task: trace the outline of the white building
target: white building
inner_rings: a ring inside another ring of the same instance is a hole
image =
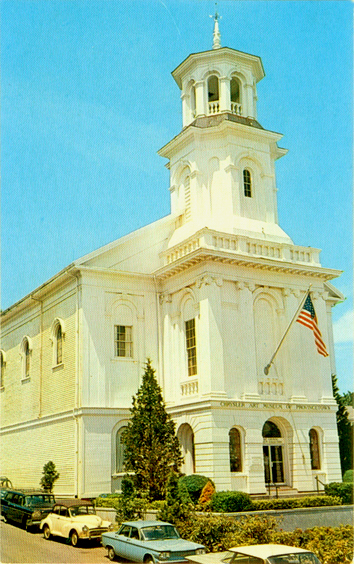
[[[275,161],[288,152],[277,145],[282,135],[263,129],[257,120],[257,84],[265,75],[260,57],[221,46],[216,16],[213,49],[188,56],[172,73],[182,95],[183,130],[158,152],[167,159],[170,172],[171,214],[78,260],[2,313],[1,355],[1,472],[19,486],[38,486],[44,463],[53,460],[60,474],[55,493],[86,497],[119,489],[123,473],[120,434],[128,420],[131,401],[141,382],[146,357],[151,357],[168,409],[175,421],[185,457],[184,472],[209,475],[219,490],[237,490],[264,494],[269,481],[293,490],[314,491],[319,477],[322,483],[341,480],[334,398],[331,387],[331,372],[335,372],[331,309],[342,296],[329,282],[341,272],[321,267],[318,249],[296,246],[278,224]],[[312,299],[329,357],[318,355],[312,331],[294,322],[267,375],[263,372],[310,284]]]

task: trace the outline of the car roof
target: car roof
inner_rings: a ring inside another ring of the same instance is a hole
[[[300,548],[286,545],[274,544],[260,544],[256,545],[233,547],[228,550],[235,552],[239,552],[246,555],[250,556],[261,557],[267,557],[285,554],[290,553],[305,553],[310,551]]]
[[[135,526],[133,527],[141,528],[150,526],[163,525],[168,525],[175,526],[170,523],[161,521],[147,520],[141,520],[137,521],[126,521],[122,523],[122,525]]]
[[[68,507],[76,506],[80,505],[81,506],[91,506],[94,504],[90,501],[88,500],[83,500],[75,498],[70,498],[72,499],[56,499],[56,505],[60,505]]]

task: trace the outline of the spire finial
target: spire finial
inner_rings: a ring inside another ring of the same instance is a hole
[[[214,20],[213,44],[213,49],[217,49],[221,48],[221,44],[220,40],[221,36],[219,30],[219,23],[218,23],[221,18],[218,13],[217,10],[217,2],[215,2],[215,16],[210,15]]]

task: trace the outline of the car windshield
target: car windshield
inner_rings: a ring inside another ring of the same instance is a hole
[[[37,495],[27,496],[25,500],[25,504],[30,506],[37,505],[54,505],[55,501],[55,499],[53,495],[39,495],[41,494]]]
[[[312,553],[290,553],[279,556],[275,556],[268,558],[269,564],[320,564],[319,559]]]
[[[90,514],[95,514],[95,510],[93,505],[78,505],[70,508],[70,512],[71,516],[85,515]]]
[[[172,539],[176,539],[180,538],[178,531],[171,525],[157,525],[155,526],[151,526],[142,528],[141,530],[144,540],[159,540]]]

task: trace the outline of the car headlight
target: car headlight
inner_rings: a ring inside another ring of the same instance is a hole
[[[84,533],[86,535],[88,533],[89,529],[85,524],[82,528],[82,533]]]
[[[168,560],[170,558],[171,554],[169,551],[164,551],[159,554],[159,559],[162,560]]]
[[[198,548],[200,549],[196,549],[196,554],[204,554],[206,553],[206,549],[204,548]]]
[[[108,530],[112,531],[113,529],[114,531],[114,526],[111,522],[108,527]]]
[[[38,510],[37,510],[33,512],[31,516],[32,520],[40,520],[42,516],[41,512]]]

